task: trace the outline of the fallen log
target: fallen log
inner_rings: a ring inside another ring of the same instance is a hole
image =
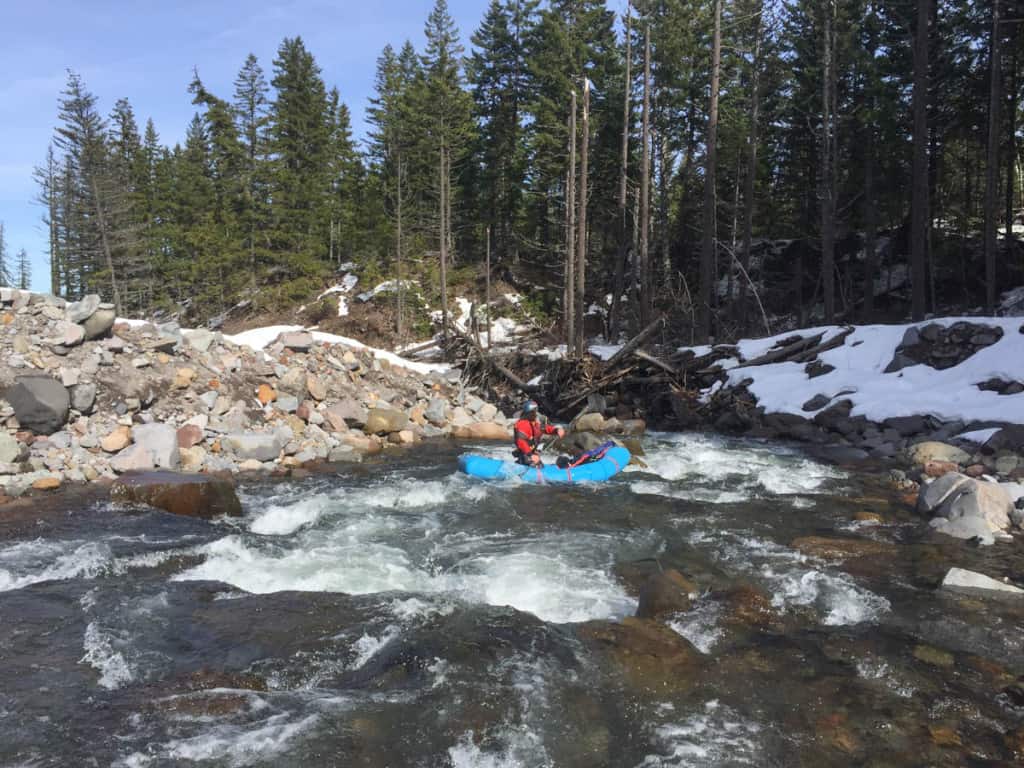
[[[813,348],[799,354],[794,360],[794,362],[803,363],[810,362],[823,352],[836,348],[843,345],[847,337],[852,334],[855,329],[851,326],[847,326],[842,332],[838,334],[828,341],[820,344]]]
[[[603,367],[606,371],[612,369],[644,343],[647,339],[663,325],[664,321],[664,316],[660,315],[646,327],[635,336],[624,344],[622,348],[606,361]]]
[[[576,396],[564,405],[560,407],[559,413],[563,413],[571,411],[575,406],[587,399],[590,395],[622,380],[635,370],[637,366],[633,365],[618,370],[609,375],[604,377],[596,382],[582,393]]]
[[[471,337],[456,328],[453,324],[449,323],[449,330],[458,338],[469,344],[473,349],[481,361],[489,366],[524,393],[531,393],[539,391],[540,387],[528,384],[510,370],[495,359],[492,355],[487,352]]]
[[[824,335],[824,332],[812,336],[803,338],[777,349],[772,350],[752,360],[742,363],[737,367],[741,368],[752,367],[785,361],[819,344]]]
[[[633,356],[650,364],[664,371],[673,376],[677,375],[677,370],[670,365],[641,349],[637,349],[632,352]]]

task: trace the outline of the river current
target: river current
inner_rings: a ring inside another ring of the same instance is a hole
[[[455,472],[457,454],[467,450],[500,456],[504,447],[440,443],[298,480],[253,481],[240,486],[246,516],[209,522],[72,498],[12,521],[0,509],[0,766],[439,766],[485,768],[587,766],[1010,765],[1024,745],[1024,710],[1011,689],[1024,670],[1024,611],[1017,604],[936,590],[946,567],[957,565],[1020,578],[1022,561],[1017,544],[981,550],[935,536],[866,471],[829,465],[786,446],[689,434],[649,434],[644,440],[646,467],[632,467],[606,484],[570,487],[480,482]],[[697,663],[683,667],[644,658],[644,684],[636,684],[586,633],[634,615],[644,581],[672,567],[697,586],[691,607],[664,619],[671,631],[692,644]],[[851,559],[829,557],[796,542],[801,537],[853,539],[870,547]]]

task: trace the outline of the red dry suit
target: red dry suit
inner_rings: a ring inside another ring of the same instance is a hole
[[[514,434],[516,450],[515,455],[518,460],[524,463],[528,463],[528,457],[537,451],[542,435],[549,435],[557,433],[558,428],[550,424],[541,425],[539,418],[532,421],[526,418],[521,418],[516,422]]]

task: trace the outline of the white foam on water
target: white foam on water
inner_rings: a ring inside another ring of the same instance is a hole
[[[459,590],[465,597],[496,605],[507,605],[533,614],[545,621],[560,623],[580,622],[596,618],[619,618],[633,614],[637,604],[604,569],[573,564],[558,556],[535,552],[519,552],[497,556],[481,556],[469,562],[468,567],[478,573],[463,577]]]
[[[109,690],[117,689],[131,682],[134,678],[133,670],[121,652],[114,647],[117,642],[116,637],[102,628],[95,622],[90,622],[86,628],[83,640],[84,654],[79,663],[87,663],[100,673],[99,685]]]
[[[546,768],[553,765],[538,735],[526,727],[504,726],[496,736],[502,745],[499,751],[482,750],[474,741],[474,732],[466,732],[455,745],[449,748],[448,755],[452,768]]]
[[[784,609],[794,606],[810,606],[822,615],[822,624],[833,626],[850,625],[874,621],[891,608],[888,600],[860,586],[846,572],[821,570],[815,560],[799,552],[755,536],[742,533],[705,529],[690,534],[687,539],[691,544],[714,550],[718,558],[742,571],[758,577],[771,592],[774,607]]]
[[[718,701],[710,701],[705,704],[704,710],[689,717],[680,723],[663,725],[654,731],[653,746],[658,754],[647,755],[638,768],[703,768],[720,764],[731,765],[758,765],[762,760],[759,736],[762,729],[759,724],[744,719],[727,707],[720,705]]]
[[[840,470],[811,460],[784,448],[750,445],[739,448],[730,447],[719,439],[695,434],[677,434],[653,433],[644,458],[647,470],[629,469],[630,473],[643,472],[659,476],[664,482],[659,485],[648,480],[634,481],[633,491],[714,503],[734,503],[767,495],[778,496],[821,493],[825,483],[846,477]]]
[[[276,714],[253,725],[222,724],[194,737],[174,740],[162,745],[151,745],[149,754],[137,752],[124,759],[121,764],[128,768],[140,768],[156,760],[165,761],[186,761],[190,762],[221,761],[228,766],[246,766],[255,763],[266,764],[275,755],[284,751],[293,740],[313,729],[320,721],[320,716],[315,714],[307,716],[299,720],[290,720],[287,713]]]
[[[357,656],[349,665],[349,670],[356,670],[361,668],[368,662],[383,648],[400,635],[399,628],[393,625],[389,625],[380,637],[375,637],[365,632],[352,646]]]
[[[111,549],[103,542],[65,541],[36,539],[31,541],[20,542],[0,550],[0,591],[16,590],[38,582],[79,578],[91,579],[101,573],[111,560]]]
[[[882,682],[886,688],[902,698],[912,698],[916,690],[913,686],[899,681],[888,663],[876,658],[862,658],[857,660],[856,667],[859,676],[865,680]]]
[[[859,586],[846,573],[831,573],[815,570],[777,574],[766,568],[764,572],[776,589],[772,601],[774,606],[780,608],[796,605],[813,607],[823,615],[822,621],[826,625],[837,626],[852,625],[875,620],[883,613],[887,612],[891,606],[888,600]]]
[[[687,639],[697,650],[704,654],[709,654],[723,636],[723,631],[718,625],[722,608],[713,601],[706,600],[697,602],[693,608],[685,613],[676,616],[668,622],[668,626],[680,635]]]

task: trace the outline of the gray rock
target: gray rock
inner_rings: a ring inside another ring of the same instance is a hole
[[[86,340],[94,340],[107,336],[113,327],[116,318],[116,314],[114,310],[101,307],[86,320],[83,325]]]
[[[332,449],[328,455],[327,460],[332,463],[338,463],[361,462],[363,459],[363,453],[348,445],[343,445]]]
[[[198,398],[208,410],[212,410],[216,404],[219,396],[217,392],[212,390],[206,392]]]
[[[311,333],[299,331],[301,332],[289,332],[283,333],[278,337],[278,341],[285,347],[294,351],[305,352],[309,350],[313,343],[313,337]]]
[[[971,458],[969,454],[954,446],[934,441],[926,441],[913,445],[907,449],[907,457],[915,466],[923,466],[929,461],[951,462],[962,465],[967,464]]]
[[[292,395],[280,395],[274,403],[277,409],[287,413],[294,413],[298,408],[299,402],[298,398]]]
[[[290,439],[283,440],[280,435],[273,433],[234,433],[226,436],[223,441],[226,448],[234,453],[239,459],[246,460],[269,461],[277,459],[282,449]]]
[[[277,389],[281,392],[293,395],[300,401],[306,398],[307,394],[307,373],[305,369],[299,366],[295,366],[287,370],[287,371],[280,379]]]
[[[61,428],[66,422],[70,406],[70,399],[67,389],[58,381],[50,376],[36,375],[19,376],[15,384],[7,389],[4,397],[14,409],[16,417],[22,427],[41,434],[51,434]]]
[[[117,474],[132,471],[150,470],[155,468],[154,456],[144,445],[134,444],[125,448],[110,460],[110,466]]]
[[[989,544],[1011,526],[1010,514],[1013,504],[1007,491],[996,483],[968,479],[967,483],[957,483],[953,491],[947,495],[935,511],[930,525],[945,534],[963,539],[980,537],[984,543]]]
[[[899,346],[902,347],[909,347],[917,345],[920,340],[920,335],[918,329],[913,326],[907,329]]]
[[[15,290],[9,287],[0,287],[0,303],[8,304],[13,302],[14,298]]]
[[[432,398],[424,413],[425,418],[432,424],[436,426],[443,426],[447,420],[447,410],[448,404],[446,400],[442,398]]]
[[[994,434],[982,447],[982,452],[988,454],[993,454],[1001,450],[1007,450],[1020,453],[1024,453],[1024,425],[1011,425],[1003,428]]]
[[[889,418],[882,423],[887,427],[896,430],[900,436],[905,437],[923,433],[928,430],[928,425],[924,416],[918,415],[912,415],[912,416]]]
[[[467,426],[470,424],[474,423],[474,419],[468,414],[464,408],[460,407],[457,407],[453,410],[451,422],[452,426]]]
[[[26,452],[24,445],[4,431],[0,431],[0,463],[9,464],[22,461]]]
[[[1017,595],[1024,595],[1024,589],[997,580],[982,574],[955,567],[948,571],[942,583],[942,588],[953,589],[962,589],[992,591]]]
[[[481,407],[477,414],[480,419],[484,421],[490,421],[494,420],[498,413],[497,407],[492,404],[488,403]]]
[[[485,405],[484,401],[477,396],[473,395],[466,399],[465,404],[466,410],[473,414],[477,414]]]
[[[101,302],[100,296],[95,294],[91,294],[82,298],[80,301],[69,304],[65,310],[65,316],[70,323],[81,323],[90,317],[99,309]]]
[[[965,484],[971,481],[968,476],[957,473],[948,473],[921,487],[918,497],[917,508],[919,513],[931,515],[953,494],[957,493]]]
[[[155,465],[160,468],[174,469],[179,465],[180,461],[179,449],[176,429],[169,424],[154,423],[135,426],[132,433],[135,444],[143,446],[151,453]]]
[[[806,412],[816,411],[825,407],[831,400],[831,398],[823,394],[817,394],[802,405],[802,410]]]
[[[368,415],[367,409],[352,398],[346,398],[331,406],[330,411],[334,414],[341,417],[349,427],[361,428],[365,426]]]
[[[64,323],[57,329],[57,336],[53,339],[53,343],[57,345],[69,348],[75,347],[83,342],[85,338],[85,332],[82,326],[72,323]]]
[[[893,359],[885,369],[883,373],[895,373],[905,368],[914,366],[920,364],[918,361],[901,352],[896,352]]]
[[[81,383],[72,387],[70,391],[71,407],[80,413],[89,415],[92,411],[95,403],[97,391],[96,385],[92,383]]]
[[[999,474],[1004,475],[1008,475],[1016,469],[1020,463],[1019,457],[1013,454],[1007,454],[997,458],[995,462],[995,471]]]
[[[215,333],[205,329],[197,329],[183,332],[185,339],[190,346],[200,352],[207,352],[215,339]]]

